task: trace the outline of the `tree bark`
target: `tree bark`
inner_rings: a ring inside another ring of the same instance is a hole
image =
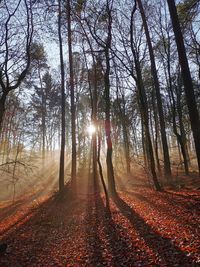
[[[154,90],[152,93],[152,102],[153,112],[153,116],[155,128],[155,154],[157,166],[158,172],[161,173],[161,169],[159,157],[159,149],[158,144],[159,128],[157,115],[155,101]]]
[[[64,170],[65,162],[64,158],[65,154],[65,75],[64,68],[63,49],[62,41],[61,28],[61,0],[58,0],[59,9],[58,26],[59,45],[60,55],[60,64],[61,84],[61,141],[60,160],[59,179],[59,192],[61,195],[64,189]]]
[[[1,42],[5,42],[6,46],[6,55],[4,61],[1,65],[0,72],[0,84],[2,91],[2,95],[0,101],[0,131],[2,130],[3,114],[4,116],[5,108],[5,104],[6,98],[9,92],[18,88],[26,76],[30,66],[31,60],[31,55],[30,51],[32,42],[33,34],[33,20],[32,7],[33,3],[31,2],[30,1],[29,5],[27,0],[25,0],[24,3],[24,11],[26,14],[26,39],[24,48],[26,52],[25,53],[21,58],[18,58],[21,62],[25,57],[26,61],[23,70],[14,77],[14,79],[13,84],[10,80],[11,76],[8,71],[10,64],[12,64],[9,58],[9,51],[11,48],[8,43],[9,43],[9,37],[12,33],[9,28],[10,19],[11,20],[19,8],[20,4],[23,1],[18,1],[17,5],[13,10],[13,12],[7,12],[9,13],[7,18],[3,26],[5,29],[5,33],[2,38]]]
[[[166,135],[165,123],[163,109],[162,100],[160,92],[160,88],[156,67],[154,54],[150,36],[148,27],[145,14],[141,0],[137,0],[141,15],[143,23],[148,46],[151,64],[151,71],[154,82],[154,84],[156,95],[158,110],[159,119],[161,135],[163,149],[164,161],[164,172],[167,179],[170,180],[171,174],[171,167],[170,162],[168,145]]]
[[[136,62],[137,66],[136,65],[137,71],[136,69],[137,75],[137,87],[139,95],[140,110],[142,119],[142,122],[144,125],[145,136],[146,146],[148,150],[149,163],[153,181],[156,189],[157,191],[161,191],[162,190],[160,185],[158,181],[156,172],[155,163],[151,138],[149,128],[148,109],[147,101],[146,99],[146,95],[142,82],[141,72],[138,64],[140,63]]]
[[[100,177],[104,192],[106,199],[106,207],[109,208],[109,198],[108,193],[105,182],[103,174],[103,171],[100,158],[101,146],[101,136],[98,128],[97,127],[98,137],[98,146],[97,155],[97,159],[99,170]]]
[[[70,83],[70,90],[71,110],[71,125],[72,145],[72,155],[71,174],[72,190],[73,190],[76,195],[76,189],[77,161],[76,156],[77,158],[76,145],[76,109],[75,102],[74,83],[74,78],[73,61],[72,44],[72,40],[71,21],[71,1],[67,0],[67,16],[68,36],[68,50],[69,62],[70,80],[69,85]]]
[[[107,1],[107,4],[108,24],[107,40],[106,43],[105,50],[106,68],[104,76],[105,92],[104,90],[105,100],[105,128],[107,147],[107,153],[106,160],[107,166],[108,186],[108,190],[111,195],[116,195],[116,189],[115,185],[114,172],[112,160],[112,152],[113,148],[112,147],[111,132],[110,111],[110,55],[109,51],[111,46],[112,32],[111,33],[112,23],[112,18],[111,11],[109,5],[109,1]]]
[[[197,158],[199,174],[200,176],[200,122],[199,115],[197,107],[192,80],[188,62],[182,33],[179,21],[176,7],[175,2],[174,0],[167,0],[171,19],[174,33],[178,52],[179,60],[181,66],[181,70],[184,87],[189,114],[190,119],[191,123],[191,127],[193,134],[194,141]]]
[[[5,110],[5,105],[7,94],[3,93],[0,99],[0,134],[2,132],[2,128],[3,118]]]
[[[138,57],[134,48],[133,41],[133,18],[136,7],[135,5],[134,7],[131,14],[130,33],[131,48],[134,60],[136,73],[136,78],[133,73],[133,78],[135,79],[137,87],[138,92],[139,104],[141,114],[141,118],[144,128],[146,146],[148,150],[149,158],[149,163],[153,181],[155,187],[157,191],[161,191],[162,190],[157,178],[157,176],[155,168],[155,163],[151,138],[149,128],[148,107],[146,95],[142,79],[142,76],[140,64]]]
[[[171,79],[171,75],[169,73],[169,87],[171,95],[172,116],[173,126],[173,130],[175,135],[176,135],[179,146],[180,144],[181,152],[183,157],[183,161],[185,170],[185,174],[187,175],[189,174],[189,170],[188,166],[187,157],[185,149],[185,146],[183,141],[183,137],[182,135],[178,133],[178,131],[176,123],[176,103],[173,90],[172,87]],[[182,124],[182,121],[181,122]]]
[[[186,154],[186,158],[188,166],[188,170],[189,169],[190,163],[190,159],[189,155],[187,142],[186,133],[183,121],[182,107],[181,102],[181,92],[180,94],[181,90],[180,85],[179,83],[176,89],[177,89],[177,110],[179,122],[180,132],[181,137],[182,137],[184,148]]]

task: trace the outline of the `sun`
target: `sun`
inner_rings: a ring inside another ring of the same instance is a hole
[[[96,127],[94,125],[90,124],[87,128],[87,132],[91,135],[95,133],[96,131]]]

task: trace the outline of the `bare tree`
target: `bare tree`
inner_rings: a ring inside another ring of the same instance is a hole
[[[133,8],[131,13],[130,30],[130,37],[131,49],[133,56],[135,65],[136,77],[132,72],[132,77],[135,79],[137,87],[138,93],[139,106],[140,108],[142,122],[144,130],[144,134],[146,145],[146,149],[147,147],[150,168],[153,180],[156,190],[161,191],[161,187],[158,181],[155,166],[155,162],[151,137],[149,127],[148,108],[148,104],[145,90],[143,82],[141,68],[139,59],[134,47],[133,36],[133,21],[134,15],[136,8],[136,1],[135,4]]]
[[[61,17],[62,13],[61,6],[61,0],[58,0],[58,30],[59,44],[60,60],[60,64],[61,84],[61,143],[60,160],[59,179],[59,192],[62,193],[64,188],[64,172],[65,160],[64,162],[65,154],[65,109],[65,73],[64,68],[63,49],[62,39],[61,22]]]
[[[33,35],[33,14],[32,10],[33,2],[28,0],[18,0],[17,3],[11,4],[10,1],[3,1],[1,8],[2,17],[0,22],[1,26],[0,44],[1,48],[0,61],[0,84],[1,88],[0,97],[0,132],[1,128],[5,109],[5,104],[7,96],[9,92],[18,88],[25,77],[28,71],[30,65],[31,59],[30,51]]]
[[[200,122],[198,110],[194,92],[193,84],[190,71],[187,57],[183,38],[179,21],[176,7],[175,2],[174,0],[167,0],[171,19],[175,37],[181,68],[183,82],[186,96],[186,98],[191,124],[195,146],[197,158],[199,173],[200,175]]]
[[[142,2],[141,0],[137,0],[137,1],[141,15],[144,27],[149,52],[151,64],[151,71],[154,83],[155,91],[156,95],[157,103],[159,118],[160,127],[162,143],[163,147],[164,161],[164,172],[166,176],[167,179],[169,179],[171,175],[171,170],[169,154],[168,145],[166,136],[165,123],[163,108],[161,95],[160,92],[160,87],[157,72],[155,61],[154,53],[150,35],[148,26],[145,13]]]
[[[77,161],[76,156],[77,158],[76,145],[76,108],[75,101],[74,82],[74,75],[73,62],[72,43],[72,39],[71,20],[71,1],[67,0],[67,20],[68,40],[68,47],[69,67],[70,76],[69,81],[70,90],[71,108],[71,125],[72,145],[72,155],[71,174],[72,188],[75,194],[76,190],[76,177],[77,165]]]

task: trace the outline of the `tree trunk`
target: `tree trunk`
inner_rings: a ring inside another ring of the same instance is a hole
[[[146,170],[149,169],[148,158],[147,154],[146,141],[145,133],[144,128],[144,124],[141,120],[141,124],[142,138],[142,146],[143,154],[144,166]],[[141,111],[140,112],[141,114]]]
[[[130,144],[128,132],[127,128],[127,124],[125,108],[125,102],[124,95],[122,95],[122,103],[123,107],[122,108],[119,99],[118,85],[117,87],[117,101],[120,113],[119,114],[120,119],[122,127],[123,139],[124,148],[126,163],[126,170],[127,174],[130,174],[131,170],[131,163],[130,150],[129,146]]]
[[[110,111],[110,54],[109,52],[111,45],[112,31],[111,33],[112,25],[112,18],[111,11],[109,5],[109,1],[107,1],[107,6],[108,22],[108,26],[107,39],[105,47],[106,71],[105,69],[104,79],[105,89],[104,93],[105,97],[105,128],[107,147],[107,154],[106,158],[107,168],[108,186],[108,190],[111,195],[116,195],[116,191],[114,173],[113,165],[112,160],[112,147],[111,132]]]
[[[158,181],[156,172],[155,167],[155,162],[154,158],[153,151],[152,143],[149,129],[148,114],[148,108],[145,91],[143,87],[139,68],[137,67],[137,86],[139,94],[140,111],[141,111],[142,122],[144,125],[145,136],[146,146],[148,150],[149,163],[153,181],[155,186],[156,190],[161,191],[161,187]]]
[[[108,190],[111,195],[115,195],[116,194],[115,183],[113,166],[112,161],[112,147],[111,132],[110,113],[110,81],[109,77],[110,71],[110,64],[109,51],[106,51],[106,70],[104,79],[105,83],[105,99],[106,105],[105,118],[106,116],[105,125],[106,140],[107,146],[107,153],[106,160],[107,166],[108,186]]]
[[[95,82],[93,90],[92,107],[93,105],[92,114],[92,123],[96,129],[96,130],[93,134],[92,138],[93,152],[93,175],[94,183],[96,183],[98,179],[97,178],[97,89],[96,76],[97,78],[96,71],[96,66],[94,66],[95,70]]]
[[[155,142],[154,140],[155,144],[154,146],[155,148],[155,154],[157,166],[158,172],[161,173],[161,169],[159,157],[158,139],[159,132],[159,128],[157,114],[156,110],[155,99],[154,92],[152,92],[152,102],[153,112],[153,116],[155,128]]]
[[[5,109],[5,105],[7,94],[2,94],[1,98],[0,99],[0,134],[2,130],[3,116],[4,118]]]
[[[190,159],[188,149],[187,142],[186,133],[183,121],[183,116],[182,112],[181,99],[180,93],[177,93],[177,110],[179,122],[180,132],[181,137],[182,137],[184,148],[186,154],[186,158],[188,166],[188,170],[189,169],[190,163]]]
[[[129,143],[129,139],[127,131],[127,128],[125,124],[122,125],[123,130],[123,134],[124,146],[125,153],[126,163],[126,170],[127,174],[130,174],[131,170],[131,166],[130,162],[131,164],[130,152]]]
[[[105,181],[103,175],[103,171],[100,158],[101,146],[101,136],[98,128],[97,127],[98,137],[98,146],[97,155],[97,159],[99,170],[100,177],[103,188],[105,194],[106,200],[106,207],[109,208],[109,201],[108,190],[107,192]]]
[[[61,0],[58,1],[59,7],[58,27],[59,44],[60,54],[60,64],[61,70],[60,68],[61,78],[61,143],[60,160],[59,179],[59,192],[61,195],[64,189],[64,169],[65,161],[64,163],[65,149],[65,75],[64,68],[63,49],[62,41],[61,28]]]
[[[174,93],[172,87],[171,79],[171,75],[169,73],[169,86],[171,97],[171,101],[169,102],[173,102],[171,104],[172,108],[172,112],[173,130],[175,135],[176,135],[179,146],[180,144],[181,152],[183,157],[183,161],[185,170],[185,174],[188,175],[189,173],[189,171],[187,159],[185,148],[183,140],[182,135],[178,133],[176,122],[176,102],[174,97]]]
[[[86,37],[91,51],[93,66],[91,70],[90,71],[87,64],[87,60],[85,50],[84,53],[85,63],[87,67],[88,79],[90,96],[92,113],[91,116],[92,125],[94,126],[96,130],[92,135],[92,141],[93,169],[93,173],[94,187],[98,189],[99,188],[95,185],[98,183],[97,166],[97,133],[98,129],[97,120],[97,79],[98,81],[97,72],[97,65],[95,61],[95,57],[92,45],[91,46],[90,39],[89,41],[86,34]],[[94,78],[93,76],[94,74]]]
[[[144,128],[145,138],[147,149],[148,149],[149,159],[150,168],[154,185],[156,189],[156,190],[160,191],[162,190],[157,178],[157,176],[155,168],[155,163],[151,138],[149,129],[148,108],[146,94],[143,83],[142,78],[142,76],[140,64],[138,57],[134,48],[133,41],[133,17],[135,10],[136,7],[134,7],[131,14],[130,33],[131,48],[134,59],[135,66],[136,72],[136,78],[133,73],[133,78],[135,79],[137,87],[138,92],[139,104],[141,114],[141,118]]]
[[[164,172],[167,179],[170,180],[171,174],[171,169],[170,162],[168,145],[166,136],[165,123],[163,109],[162,100],[160,92],[160,88],[156,67],[154,54],[150,36],[148,27],[145,14],[141,0],[137,0],[141,15],[144,27],[146,37],[148,46],[151,64],[151,71],[154,82],[155,89],[157,101],[159,119],[161,135],[163,149],[164,159]]]
[[[73,61],[72,44],[72,40],[71,21],[71,5],[70,0],[67,0],[67,16],[68,36],[68,49],[69,61],[70,81],[70,89],[71,109],[71,125],[72,145],[72,157],[71,174],[72,188],[75,194],[76,194],[76,173],[77,169],[76,150],[76,108],[75,103],[74,84],[74,78]]]
[[[175,2],[174,0],[167,0],[171,19],[177,47],[179,57],[179,61],[181,66],[181,70],[184,87],[185,91],[187,104],[191,123],[191,127],[193,134],[194,141],[197,158],[199,173],[200,176],[200,122],[199,115],[197,107],[192,80],[188,62],[184,43],[183,36],[181,30],[179,21],[176,7]]]
[[[45,152],[46,144],[45,140],[46,136],[46,101],[45,92],[45,88],[43,88],[43,84],[42,80],[40,67],[38,68],[38,72],[40,87],[41,92],[42,108],[41,118],[42,120],[42,154],[43,166],[44,164]]]

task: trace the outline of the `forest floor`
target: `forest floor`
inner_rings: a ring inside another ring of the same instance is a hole
[[[157,192],[147,187],[143,187],[135,184],[118,192],[118,196],[114,199],[110,199],[110,211],[106,208],[104,195],[96,193],[82,192],[74,201],[67,198],[60,202],[55,196],[45,195],[29,195],[16,201],[15,204],[0,206],[0,240],[8,245],[7,251],[0,255],[0,266],[4,267],[41,266],[95,266],[114,266],[119,267],[138,266],[200,266],[200,191],[196,189],[182,189],[178,191],[168,190],[161,192]]]

